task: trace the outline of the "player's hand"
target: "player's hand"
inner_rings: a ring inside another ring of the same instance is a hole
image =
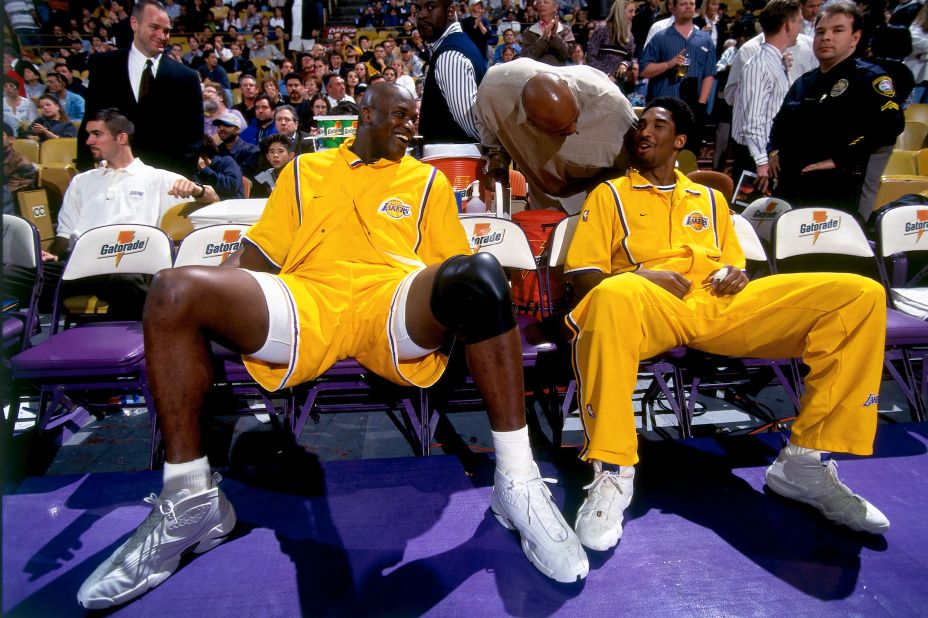
[[[710,288],[710,293],[716,296],[729,295],[734,295],[741,291],[749,282],[748,278],[741,269],[734,266],[728,265],[710,274],[702,283]]]
[[[834,169],[837,167],[832,159],[828,159],[826,160],[811,164],[805,167],[801,171],[801,173],[806,173],[810,172]]]
[[[41,258],[42,262],[57,262],[59,257],[47,251],[41,250]]]
[[[500,152],[495,152],[488,155],[487,168],[487,175],[491,177],[494,181],[501,182],[507,187],[509,183],[509,167],[510,163],[507,157]]]
[[[643,277],[671,293],[675,296],[682,299],[689,291],[692,283],[682,275],[678,273],[670,271],[660,271],[644,269],[640,269],[634,273]]]

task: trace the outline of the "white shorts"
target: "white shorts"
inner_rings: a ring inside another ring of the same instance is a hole
[[[291,336],[294,331],[293,316],[288,308],[290,304],[288,294],[282,281],[277,277],[269,273],[240,269],[253,276],[262,289],[268,310],[269,325],[267,338],[264,344],[257,352],[246,355],[250,358],[273,364],[285,365],[290,363],[292,350]],[[410,338],[406,326],[405,310],[409,290],[412,282],[420,271],[416,271],[402,280],[397,296],[396,307],[391,327],[395,335],[398,360],[410,360],[423,357],[433,352],[439,348],[426,349],[419,346]]]

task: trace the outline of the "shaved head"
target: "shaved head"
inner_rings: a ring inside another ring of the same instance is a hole
[[[521,101],[526,114],[531,122],[541,131],[547,134],[565,137],[576,133],[576,126],[580,111],[578,100],[566,82],[555,75],[548,73],[541,73],[528,80],[522,90]]]

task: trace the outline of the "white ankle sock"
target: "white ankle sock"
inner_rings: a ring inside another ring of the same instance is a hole
[[[504,474],[513,479],[518,478],[522,479],[533,476],[534,472],[532,454],[528,436],[527,425],[518,430],[502,432],[491,431],[496,455],[496,465]]]
[[[163,495],[175,494],[184,488],[195,494],[212,488],[211,471],[207,456],[187,462],[176,464],[164,463],[163,479],[164,487]]]
[[[802,447],[789,442],[782,452],[788,457],[810,457],[821,461],[821,457],[824,451]]]

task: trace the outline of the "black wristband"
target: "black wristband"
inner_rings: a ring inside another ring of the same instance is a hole
[[[191,196],[195,198],[193,199],[198,199],[202,198],[205,194],[205,186],[201,184],[197,183],[193,183],[200,188],[200,192],[199,195]]]

